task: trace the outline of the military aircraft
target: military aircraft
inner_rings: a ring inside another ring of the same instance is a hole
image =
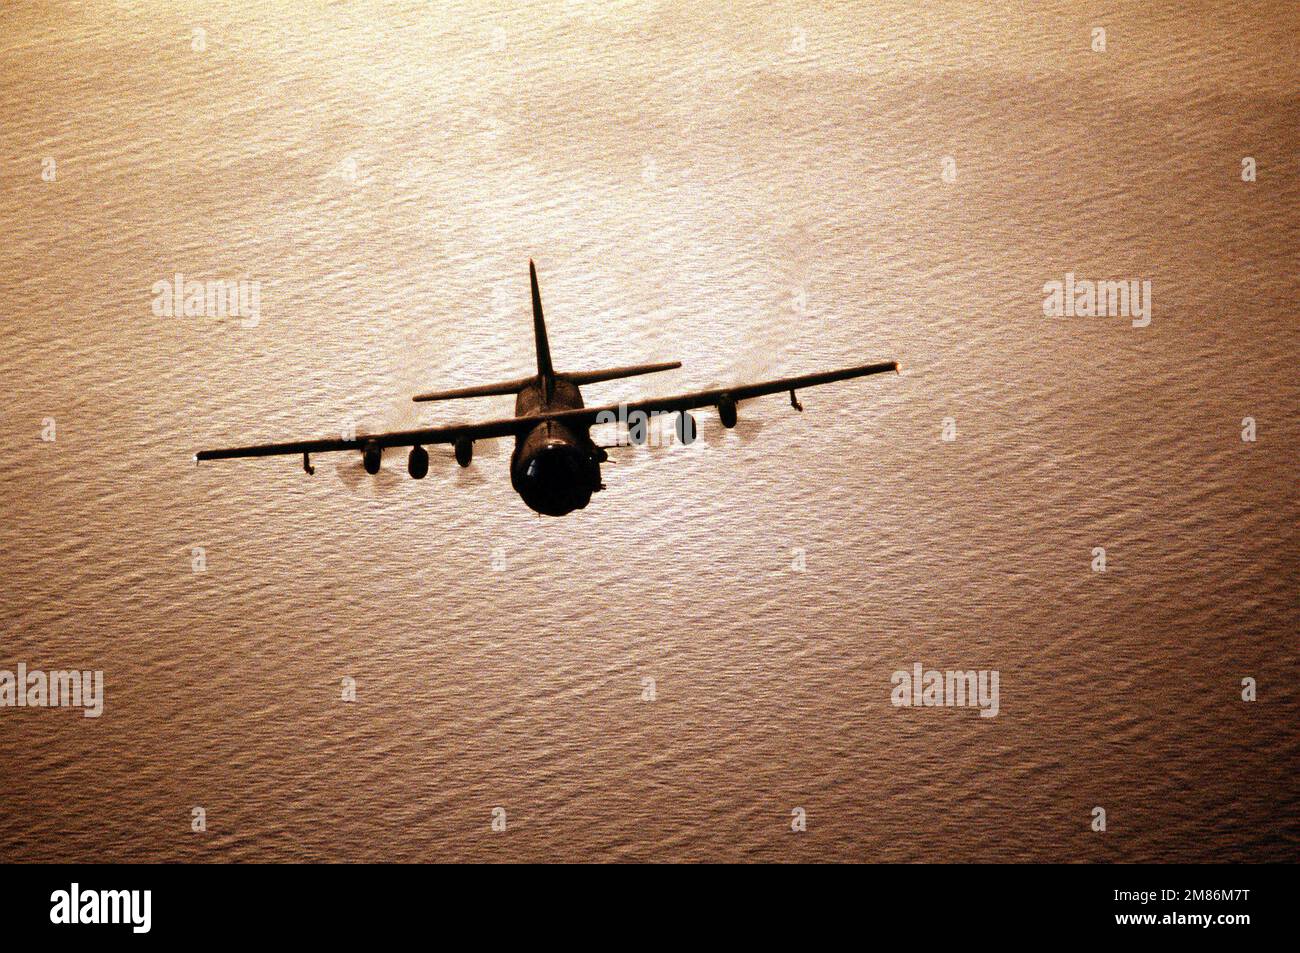
[[[796,390],[899,369],[895,360],[805,375],[595,407],[585,407],[579,388],[583,385],[673,369],[681,362],[666,362],[578,372],[558,372],[553,369],[535,267],[530,259],[530,276],[537,369],[536,374],[499,383],[419,394],[411,398],[417,402],[512,394],[516,396],[514,417],[363,435],[347,438],[306,440],[199,451],[194,461],[301,453],[305,472],[314,473],[310,454],[340,451],[360,451],[366,472],[378,474],[384,448],[409,446],[408,472],[415,480],[427,476],[429,461],[426,445],[451,444],[460,467],[471,465],[474,441],[511,436],[516,439],[510,466],[513,487],[531,509],[543,515],[561,516],[587,506],[593,493],[603,489],[600,465],[608,460],[606,448],[596,445],[589,433],[592,426],[617,421],[627,426],[632,442],[644,442],[647,414],[677,413],[676,435],[684,445],[695,441],[696,425],[690,410],[716,406],[723,427],[736,426],[740,401],[788,391],[792,407],[802,412]]]

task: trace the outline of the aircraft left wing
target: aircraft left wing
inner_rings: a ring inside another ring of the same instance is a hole
[[[352,439],[330,438],[262,444],[231,448],[203,450],[195,454],[195,461],[248,457],[295,454],[305,454],[390,447],[454,443],[462,438],[472,440],[509,436],[543,421],[545,416],[504,418],[469,424],[460,424],[429,428],[359,435]]]

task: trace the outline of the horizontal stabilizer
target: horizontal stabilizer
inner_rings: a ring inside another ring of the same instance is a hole
[[[501,395],[515,395],[535,378],[529,377],[499,383],[423,393],[412,397],[413,402],[424,402]]]
[[[583,385],[675,369],[681,367],[681,361],[668,362],[626,366],[601,370],[572,373],[564,373],[559,376],[577,385]]]

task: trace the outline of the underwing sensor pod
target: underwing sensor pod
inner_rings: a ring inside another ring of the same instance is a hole
[[[696,437],[696,421],[690,411],[714,407],[724,428],[736,427],[740,401],[788,391],[793,408],[803,410],[795,394],[798,390],[842,380],[899,370],[894,360],[793,377],[595,407],[584,406],[580,386],[678,368],[681,362],[654,363],[580,372],[558,372],[553,369],[535,268],[530,259],[530,278],[537,373],[501,383],[424,393],[412,397],[417,403],[496,395],[515,395],[514,416],[478,422],[363,435],[352,439],[318,439],[199,451],[195,461],[276,455],[302,455],[304,471],[314,473],[310,454],[343,451],[360,452],[364,469],[372,475],[380,471],[384,449],[409,446],[408,475],[417,480],[428,474],[430,445],[451,444],[459,466],[470,466],[476,440],[511,437],[516,441],[509,467],[513,486],[529,507],[541,514],[559,516],[587,506],[593,493],[602,490],[601,466],[609,456],[590,436],[591,427],[617,419],[627,425],[633,442],[644,442],[644,418],[651,413],[676,413],[676,432],[681,443],[691,443]],[[633,431],[633,419],[639,423],[639,433]]]

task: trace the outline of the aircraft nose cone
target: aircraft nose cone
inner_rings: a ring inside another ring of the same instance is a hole
[[[537,511],[549,515],[563,515],[587,504],[591,495],[591,488],[579,450],[566,444],[555,444],[542,447],[529,458],[523,468],[521,489],[528,505]]]

